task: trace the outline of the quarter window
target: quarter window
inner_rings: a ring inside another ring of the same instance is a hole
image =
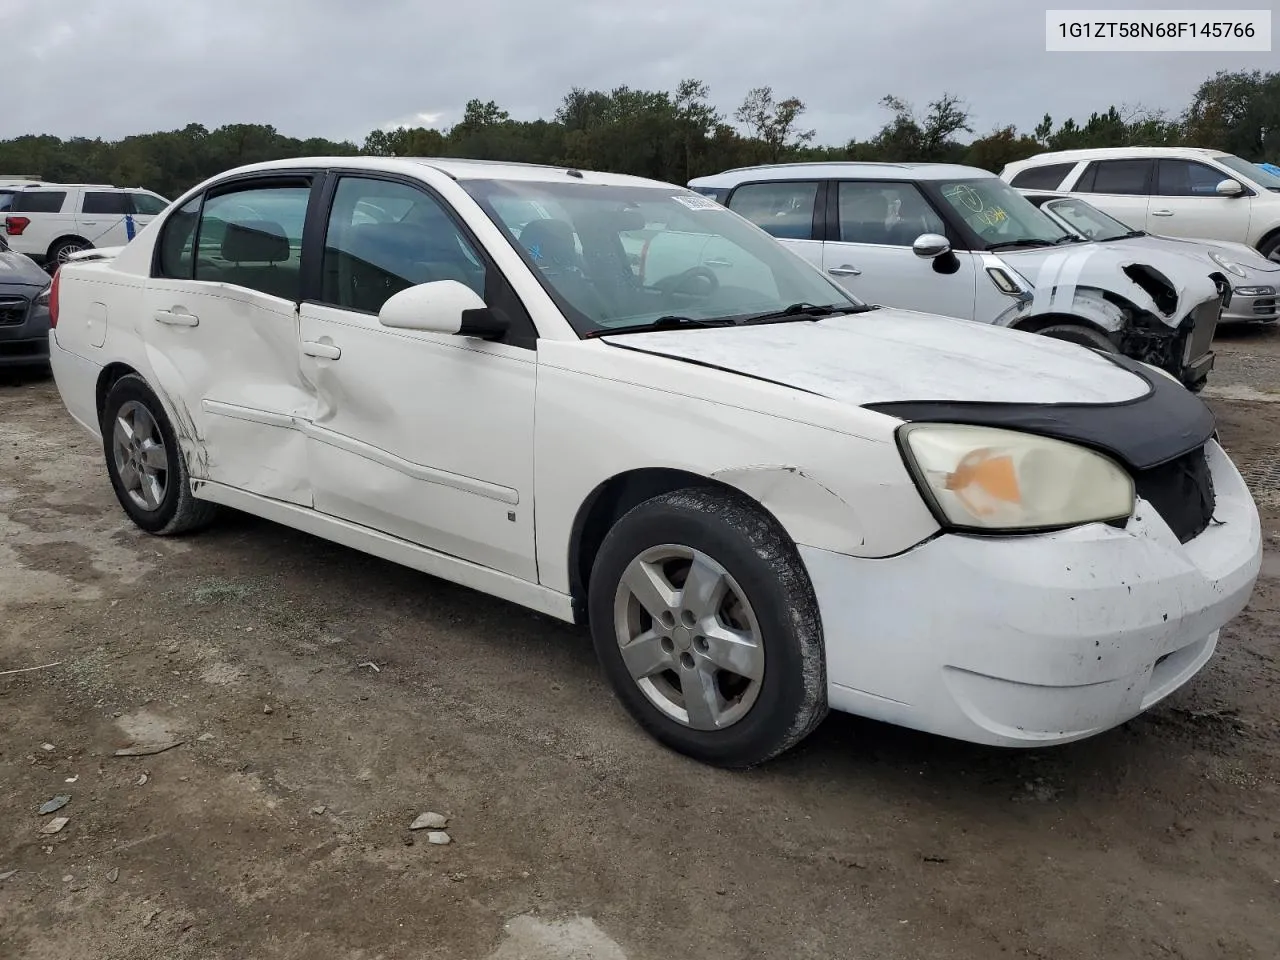
[[[288,300],[299,300],[301,292],[300,256],[302,236],[311,189],[307,182],[294,184],[253,187],[219,194],[206,199],[200,218],[194,280],[234,284]]]
[[[14,213],[60,213],[66,197],[66,191],[33,191],[26,190],[15,193],[9,210]]]
[[[914,184],[902,182],[862,182],[842,181],[838,185],[839,239],[844,242],[900,246],[911,246],[918,237],[927,233],[946,235],[945,225]]]
[[[1016,174],[1010,182],[1012,187],[1019,188],[1046,190],[1055,190],[1060,186],[1066,176],[1075,165],[1073,162],[1032,166]]]
[[[1125,159],[1098,161],[1094,162],[1081,178],[1081,183],[1076,189],[1081,192],[1117,195],[1145,195],[1149,192],[1152,176],[1153,161],[1145,159]]]
[[[729,200],[730,209],[749,220],[778,239],[813,239],[813,223],[818,184],[814,182],[769,182],[743,185],[734,190]]]
[[[487,269],[481,257],[437,200],[423,190],[402,183],[346,176],[339,181],[328,220],[322,267],[322,303],[375,314],[393,294],[415,285],[442,280],[457,280],[484,297]]]
[[[1229,176],[1204,164],[1192,161],[1176,159],[1160,159],[1158,167],[1158,184],[1156,193],[1161,196],[1171,197],[1194,196],[1217,197],[1216,186]]]

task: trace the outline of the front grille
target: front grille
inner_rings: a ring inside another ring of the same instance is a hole
[[[1213,517],[1216,501],[1210,468],[1203,447],[1176,459],[1152,468],[1133,472],[1137,495],[1153,506],[1182,543],[1192,540],[1207,528]]]
[[[24,297],[0,297],[0,326],[13,326],[23,323],[27,314],[28,302]]]
[[[1222,309],[1222,302],[1216,299],[1198,306],[1192,313],[1193,325],[1187,336],[1183,359],[1185,363],[1190,363],[1198,359],[1209,351],[1211,346]]]

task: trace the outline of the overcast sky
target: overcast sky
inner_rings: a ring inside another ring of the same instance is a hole
[[[458,120],[467,99],[495,100],[517,119],[549,118],[570,87],[672,89],[682,77],[703,79],[722,112],[729,116],[750,87],[769,85],[778,97],[798,96],[809,106],[804,121],[824,144],[873,135],[886,118],[876,102],[890,92],[921,106],[944,91],[960,95],[970,107],[978,134],[1009,121],[1029,130],[1047,110],[1057,121],[1123,102],[1180,110],[1203,79],[1218,69],[1275,68],[1276,53],[1070,54],[1045,52],[1045,9],[1090,5],[1036,0],[646,0],[625,3],[596,0],[468,0],[462,4],[421,0],[102,0],[56,4],[43,0],[0,0],[0,36],[4,36],[4,106],[0,113],[0,139],[27,133],[113,138],[200,122],[211,128],[229,122],[269,123],[291,136],[361,140],[373,128],[401,123],[447,126]],[[1128,0],[1131,8],[1267,8],[1272,0]]]

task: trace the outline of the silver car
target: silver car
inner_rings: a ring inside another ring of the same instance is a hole
[[[1229,277],[1231,296],[1220,317],[1219,324],[1275,323],[1280,317],[1277,294],[1280,290],[1280,262],[1265,258],[1255,249],[1243,244],[1203,239],[1172,238],[1134,230],[1078,197],[1047,193],[1026,193],[1025,197],[1065,228],[1088,240],[1106,243],[1121,243],[1136,250],[1158,249],[1186,254],[1225,271]]]

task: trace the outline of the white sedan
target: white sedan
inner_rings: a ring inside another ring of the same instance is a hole
[[[590,627],[602,666],[624,706],[658,740],[706,762],[737,767],[763,762],[804,738],[831,707],[978,743],[1031,747],[1083,738],[1127,720],[1183,685],[1212,657],[1221,627],[1247,603],[1262,555],[1257,511],[1241,477],[1218,443],[1210,410],[1169,376],[1137,362],[1049,339],[931,315],[865,306],[745,219],[684,188],[623,176],[512,164],[373,158],[287,160],[237,169],[192,189],[126,247],[84,255],[61,268],[51,291],[51,362],[67,410],[103,443],[107,471],[123,509],[140,528],[163,536],[198,529],[224,504]]]

